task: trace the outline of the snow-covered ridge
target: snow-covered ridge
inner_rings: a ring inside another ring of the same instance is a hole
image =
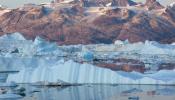
[[[104,84],[170,84],[175,84],[175,75],[174,70],[162,70],[152,74],[144,74],[136,72],[113,71],[109,69],[101,68],[97,66],[91,65],[93,64],[83,63],[81,64],[73,61],[72,55],[76,59],[80,58],[83,59],[85,52],[93,52],[95,57],[103,57],[97,53],[102,52],[103,55],[105,51],[111,53],[107,56],[114,57],[120,57],[119,52],[127,53],[127,57],[129,53],[133,52],[133,54],[141,54],[148,55],[146,54],[157,55],[157,56],[162,54],[169,56],[175,56],[175,46],[170,44],[160,44],[156,42],[151,41],[147,41],[144,43],[141,42],[132,44],[127,41],[116,41],[115,44],[105,45],[106,44],[90,45],[79,45],[63,46],[59,46],[55,43],[51,43],[37,36],[35,41],[27,40],[19,33],[14,33],[12,34],[4,35],[0,37],[0,45],[1,43],[0,52],[0,61],[1,69],[19,69],[19,73],[9,75],[7,81],[8,82],[26,83],[45,82],[64,82],[72,84],[95,83]],[[161,63],[161,61],[165,61],[167,59],[159,59]],[[146,57],[146,61],[150,60]],[[116,54],[117,52],[117,56],[113,56]],[[168,59],[172,61],[174,59]]]

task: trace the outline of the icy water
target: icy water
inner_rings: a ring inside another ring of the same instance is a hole
[[[39,87],[27,85],[23,85],[19,87],[25,87],[26,89],[26,93],[25,91],[26,96],[19,100],[130,100],[127,98],[131,97],[135,97],[133,96],[139,97],[139,100],[148,100],[144,98],[152,98],[150,100],[165,100],[166,97],[166,100],[175,100],[175,86],[167,86],[149,85],[85,85],[79,86],[61,87]],[[132,100],[138,100],[136,99],[129,99]]]

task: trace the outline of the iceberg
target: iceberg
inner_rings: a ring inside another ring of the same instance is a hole
[[[22,69],[19,73],[9,75],[7,79],[7,82],[26,83],[48,82],[58,83],[59,81],[71,84],[159,84],[170,85],[175,84],[175,75],[174,71],[167,71],[169,70],[160,71],[154,74],[150,74],[146,75],[136,72],[131,72],[113,71],[109,69],[103,68],[102,68],[89,64],[84,63],[84,64],[77,63],[71,60],[68,61],[60,60],[52,66],[42,66],[35,68],[30,69],[26,68]]]
[[[60,49],[59,51],[58,45],[56,43],[52,43],[48,42],[45,40],[39,37],[36,37],[33,43],[33,47],[36,49],[36,53],[39,55],[56,55],[63,56],[64,54]]]
[[[87,61],[92,61],[94,58],[94,53],[89,51],[85,52],[83,52],[82,55],[83,59]]]
[[[22,40],[26,40],[20,33],[16,32],[11,34],[6,34],[0,37],[0,40],[10,41],[14,41],[15,39],[15,41]]]
[[[124,40],[123,42],[121,41],[116,41],[115,44],[116,46],[120,45],[120,47],[119,47],[115,50],[112,51],[119,51],[130,52],[134,52],[140,54],[144,54],[159,55],[175,55],[175,45],[169,44],[161,44],[154,41],[145,41],[145,43],[140,42],[136,43],[132,43],[124,44]]]

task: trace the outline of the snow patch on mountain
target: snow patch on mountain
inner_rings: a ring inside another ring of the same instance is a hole
[[[168,6],[173,7],[175,6],[175,2],[172,3]]]

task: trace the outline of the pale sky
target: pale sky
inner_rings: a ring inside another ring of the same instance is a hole
[[[53,0],[0,0],[0,5],[9,6],[7,7],[14,8],[20,6],[26,3],[38,3],[49,2]],[[161,4],[166,5],[170,4],[171,2],[175,1],[175,0],[157,0],[161,2]],[[143,2],[147,0],[132,0],[135,1],[142,1]]]

